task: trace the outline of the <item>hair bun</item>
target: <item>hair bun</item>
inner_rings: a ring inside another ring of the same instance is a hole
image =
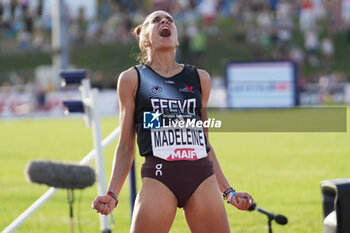
[[[141,32],[142,26],[141,24],[139,25],[133,30],[133,34],[138,37],[139,37]]]

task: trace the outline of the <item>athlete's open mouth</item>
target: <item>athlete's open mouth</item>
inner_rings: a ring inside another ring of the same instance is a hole
[[[162,28],[161,29],[159,35],[162,37],[170,37],[171,36],[171,32],[169,28],[168,27],[164,27]]]

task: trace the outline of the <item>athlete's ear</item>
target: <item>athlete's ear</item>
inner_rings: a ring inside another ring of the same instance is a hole
[[[180,46],[179,45],[179,41],[177,39],[176,43],[176,47]]]
[[[143,44],[145,48],[150,47],[150,42],[145,40],[143,43]]]

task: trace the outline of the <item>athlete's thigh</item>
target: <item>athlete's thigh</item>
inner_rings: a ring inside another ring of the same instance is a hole
[[[136,198],[135,203],[130,232],[133,233],[168,233],[175,217],[177,208],[177,200],[173,194],[164,184],[157,180],[150,178],[142,178],[142,186],[140,191]]]
[[[192,233],[226,233],[230,232],[229,225],[222,197],[214,174],[204,181],[201,184],[186,203],[184,209],[186,220],[189,226]]]

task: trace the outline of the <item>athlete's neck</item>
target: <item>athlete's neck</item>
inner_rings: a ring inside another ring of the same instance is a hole
[[[174,72],[177,72],[183,67],[175,61],[175,57],[173,52],[165,51],[163,52],[157,51],[156,56],[155,54],[151,55],[147,63],[146,64],[152,68],[154,70],[160,73],[166,74],[170,74]]]

